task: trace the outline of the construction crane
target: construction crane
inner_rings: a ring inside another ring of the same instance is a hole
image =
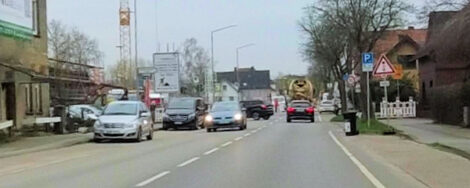
[[[129,0],[120,0],[120,7],[119,11],[120,25],[120,59],[125,65],[125,70],[129,70],[126,68],[131,67],[131,42],[130,17],[131,19],[130,14]],[[126,80],[131,78],[125,78]]]

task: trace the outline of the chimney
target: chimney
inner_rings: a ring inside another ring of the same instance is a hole
[[[408,30],[414,30],[415,29],[414,26],[410,26],[409,25]]]

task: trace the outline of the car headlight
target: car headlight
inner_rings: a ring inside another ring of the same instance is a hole
[[[213,117],[211,115],[207,115],[205,118],[205,121],[208,122],[212,122],[213,121]]]
[[[125,128],[134,128],[138,125],[137,124],[136,122],[132,122],[134,123],[125,124],[124,127]]]
[[[238,113],[234,115],[234,119],[237,120],[237,121],[242,119],[242,114]]]
[[[103,127],[100,121],[95,121],[94,126],[95,130],[97,128],[102,128]]]
[[[192,120],[193,119],[197,116],[195,115],[197,114],[193,113],[188,115],[188,119]]]

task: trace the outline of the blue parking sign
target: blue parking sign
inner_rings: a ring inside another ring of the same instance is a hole
[[[362,68],[363,72],[369,72],[373,71],[374,61],[374,54],[370,52],[368,53],[363,53],[362,56]]]

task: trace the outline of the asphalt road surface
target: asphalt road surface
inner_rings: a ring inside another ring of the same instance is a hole
[[[269,188],[310,187],[346,187],[353,188],[380,187],[369,172],[347,155],[330,134],[330,130],[339,128],[317,118],[316,123],[298,122],[287,124],[283,115],[278,115],[266,121],[249,121],[247,131],[230,130],[208,133],[204,130],[192,131],[163,131],[155,132],[154,140],[137,143],[127,142],[97,143],[88,143],[67,148],[30,154],[8,158],[0,159],[0,187],[13,187],[17,188],[30,187],[69,187],[108,187],[112,188],[125,187],[159,187],[180,188],[184,187],[205,188],[215,188],[264,187]]]

